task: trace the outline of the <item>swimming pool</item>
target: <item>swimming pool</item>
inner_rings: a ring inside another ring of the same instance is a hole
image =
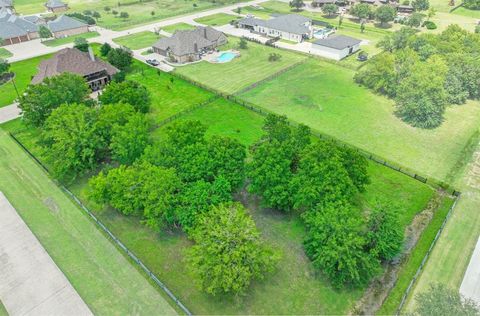
[[[216,62],[222,63],[227,62],[229,62],[235,58],[238,55],[232,52],[222,52],[221,55],[216,58]]]

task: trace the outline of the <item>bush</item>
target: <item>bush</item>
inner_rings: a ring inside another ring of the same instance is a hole
[[[437,28],[436,24],[434,22],[430,21],[425,21],[423,24],[423,26],[427,28],[429,30],[433,30]]]
[[[77,12],[73,13],[65,14],[65,15],[76,19],[88,24],[89,25],[95,25],[96,23],[95,19],[89,16],[79,13],[75,13]]]

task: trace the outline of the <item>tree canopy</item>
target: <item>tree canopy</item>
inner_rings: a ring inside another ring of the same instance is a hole
[[[129,68],[132,63],[133,58],[132,56],[132,52],[129,50],[125,48],[114,48],[109,51],[107,55],[107,59],[109,63],[121,70],[125,70]]]
[[[149,109],[151,102],[150,94],[148,90],[142,85],[134,81],[127,80],[122,82],[111,82],[103,91],[101,95],[99,95],[99,101],[103,104],[126,103],[131,105],[138,111],[143,113],[147,113]]]

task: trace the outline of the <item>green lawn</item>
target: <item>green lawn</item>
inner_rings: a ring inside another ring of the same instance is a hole
[[[32,78],[37,72],[37,67],[41,61],[50,57],[52,55],[46,55],[22,61],[12,63],[10,70],[16,74],[15,81],[19,94],[23,93],[27,86],[30,82]],[[3,85],[0,85],[0,107],[12,104],[17,97],[16,91],[11,81]]]
[[[157,289],[152,286],[147,280],[98,229],[92,221],[57,187],[37,164],[4,132],[0,131],[0,188],[55,262],[66,276],[94,314],[112,315],[131,314],[175,314],[173,310]]]
[[[458,170],[457,162],[465,159],[462,151],[472,135],[477,131],[480,121],[480,106],[478,101],[470,101],[465,105],[448,107],[445,116],[445,121],[439,128],[432,130],[425,130],[414,128],[404,123],[393,114],[393,102],[354,83],[353,78],[354,72],[333,64],[311,59],[307,62],[256,88],[240,96],[242,98],[275,113],[284,114],[295,121],[307,124],[314,129],[330,135],[396,163],[410,168],[424,175],[442,180],[450,179]]]
[[[217,64],[213,64],[206,61],[176,68],[176,72],[224,93],[233,93],[240,90],[273,74],[295,63],[305,59],[307,57],[292,52],[281,50],[251,42],[248,42],[248,49],[238,49],[239,38],[229,37],[229,42],[225,45],[219,48],[220,50],[236,49],[240,51],[240,56],[227,63]],[[278,61],[272,62],[268,61],[269,54],[274,52],[280,54],[282,58]]]
[[[8,58],[13,56],[13,54],[9,51],[7,49],[3,48],[0,47],[0,58],[4,58],[2,59]]]
[[[127,47],[132,50],[136,50],[148,47],[150,47],[159,40],[162,36],[149,31],[145,31],[143,32],[137,33],[116,38],[113,41],[119,45]]]
[[[67,44],[72,43],[74,42],[76,38],[82,38],[87,39],[97,37],[100,35],[98,32],[90,32],[82,34],[62,38],[47,40],[42,42],[42,45],[43,44],[50,47],[54,47]]]
[[[193,21],[203,24],[211,26],[219,26],[223,25],[228,24],[233,20],[236,20],[240,18],[239,16],[228,14],[222,13],[218,13],[216,14],[215,14],[196,19]]]
[[[8,314],[4,306],[0,300],[0,316],[8,316]]]
[[[181,30],[192,30],[196,27],[190,24],[181,22],[182,23],[178,23],[166,26],[161,28],[164,31],[172,34],[176,32],[174,31]]]

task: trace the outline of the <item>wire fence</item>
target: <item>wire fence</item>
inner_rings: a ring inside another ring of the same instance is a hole
[[[443,222],[431,244],[423,259],[414,276],[410,282],[402,297],[401,301],[396,311],[395,315],[399,315],[404,306],[407,299],[411,291],[422,271],[431,253],[446,225],[457,204],[461,197],[461,193],[458,192],[455,199],[446,216]]]
[[[160,281],[156,275],[131,251],[96,217],[80,200],[79,198],[62,184],[51,176],[49,169],[32,153],[10,132],[9,136],[32,158],[49,176],[60,189],[67,193],[67,195],[71,197],[80,207],[114,242],[119,248],[127,254],[129,258],[135,262],[150,278],[156,284],[166,293],[185,314],[190,316],[192,313],[188,309],[168,288],[164,283]]]

